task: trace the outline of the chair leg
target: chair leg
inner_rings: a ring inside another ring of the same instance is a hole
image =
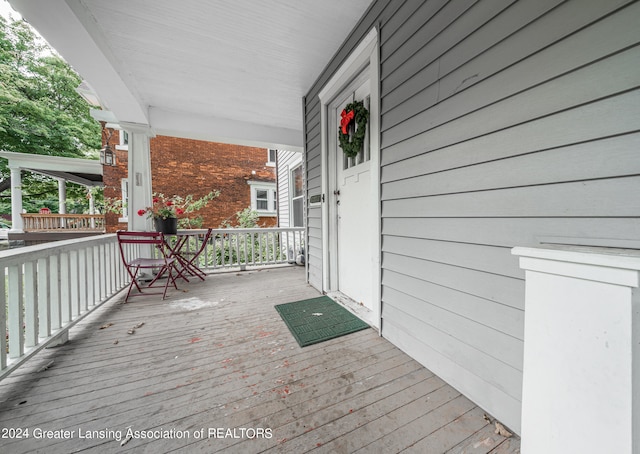
[[[142,291],[138,284],[136,280],[137,275],[139,271],[139,267],[132,267],[136,270],[132,273],[130,269],[131,267],[127,267],[128,274],[129,274],[131,278],[131,282],[129,286],[127,294],[125,298],[125,303],[127,303],[133,287],[135,284],[135,286],[141,294],[143,292]]]

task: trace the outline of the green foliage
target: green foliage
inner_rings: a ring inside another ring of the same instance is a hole
[[[232,225],[231,220],[227,219],[223,221],[220,227],[223,228],[231,228],[235,227],[240,228],[254,228],[258,227],[259,214],[254,210],[248,207],[240,211],[236,212],[236,221],[235,225]]]
[[[235,234],[231,232],[227,235],[216,237],[215,242],[215,258],[213,252],[214,247],[210,247],[210,252],[209,266],[214,264],[221,266],[231,264],[248,265],[263,262],[273,262],[283,259],[283,253],[280,246],[280,238],[276,232],[261,232]],[[236,222],[233,226],[230,219],[225,220],[220,227],[229,229],[236,228],[246,229],[258,227],[259,213],[248,207],[236,213]]]
[[[9,23],[0,16],[0,149],[15,152],[82,158],[95,157],[95,151],[101,147],[100,124],[90,117],[89,106],[75,90],[82,80],[69,65],[38,39],[28,24],[22,20]],[[57,181],[44,176],[25,172],[23,176],[23,191],[26,204],[30,196],[43,200],[57,197]],[[5,199],[10,196],[4,193],[9,187],[10,174],[5,159],[0,159],[0,191]],[[68,185],[68,194],[74,198],[82,198],[87,190],[77,185]],[[0,212],[4,212],[5,204],[0,204]]]
[[[208,246],[208,265],[225,266],[237,266],[250,265],[264,263],[274,263],[283,259],[284,255],[280,245],[280,239],[277,232],[265,232],[244,233],[236,234],[232,232],[227,235],[218,236],[215,240],[215,248],[212,246]]]

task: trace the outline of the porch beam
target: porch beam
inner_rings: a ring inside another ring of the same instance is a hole
[[[199,115],[182,112],[173,112],[150,106],[149,111],[150,122],[157,134],[175,137],[179,137],[256,147],[260,147],[276,149],[282,149],[299,152],[303,152],[303,133],[301,129],[263,125],[232,119]]]

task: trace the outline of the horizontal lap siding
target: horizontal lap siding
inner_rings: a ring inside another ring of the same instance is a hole
[[[278,183],[277,191],[278,197],[278,221],[280,227],[288,227],[291,225],[290,216],[290,195],[289,178],[290,172],[294,167],[300,163],[301,157],[299,153],[289,151],[279,150],[278,153],[277,179]]]
[[[510,251],[511,247],[551,242],[638,247],[640,200],[636,195],[640,182],[638,119],[640,115],[640,35],[636,32],[640,14],[639,3],[620,1],[587,2],[550,0],[517,2],[491,1],[407,2],[400,11],[410,29],[381,30],[381,151],[383,334],[518,432],[520,423],[524,305],[524,275]]]
[[[640,248],[640,197],[640,160],[636,159],[640,141],[640,34],[640,3],[627,0],[570,1],[554,0],[431,0],[427,2],[376,1],[310,91],[306,101],[307,155],[310,194],[321,192],[319,91],[370,27],[379,25],[381,92],[382,334],[518,432],[520,427],[524,303],[524,276],[510,252],[511,247],[557,243]],[[320,280],[322,272],[321,214],[319,208],[309,211],[310,261]]]

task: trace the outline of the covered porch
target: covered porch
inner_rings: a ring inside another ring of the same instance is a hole
[[[280,266],[245,272],[227,272],[210,275],[205,282],[190,282],[164,300],[148,296],[123,305],[123,296],[114,297],[73,328],[65,345],[45,350],[0,383],[0,419],[2,427],[28,431],[28,438],[0,439],[2,451],[62,453],[98,449],[103,452],[345,452],[445,452],[504,453],[519,452],[519,439],[496,435],[493,418],[417,362],[370,329],[301,349],[272,306],[317,296],[319,292],[305,283],[304,267]],[[139,435],[125,442],[129,428]]]

